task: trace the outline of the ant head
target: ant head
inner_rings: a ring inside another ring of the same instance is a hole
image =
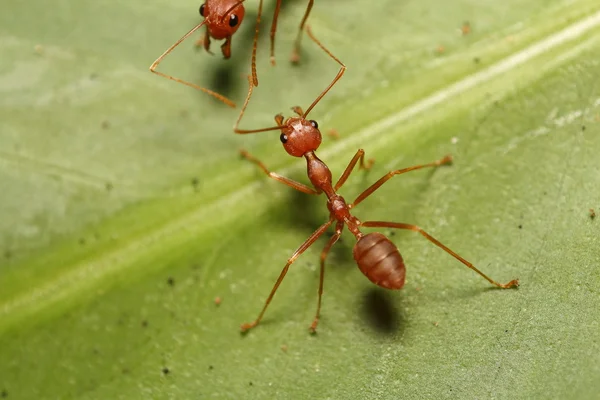
[[[227,38],[233,35],[238,29],[245,15],[245,10],[243,4],[243,0],[206,0],[206,2],[200,6],[199,14],[204,17],[211,37],[218,40]]]
[[[280,139],[283,144],[285,150],[291,155],[297,157],[301,157],[307,153],[317,150],[321,143],[322,137],[316,121],[312,120],[307,120],[302,117],[293,117],[288,118],[281,129]]]

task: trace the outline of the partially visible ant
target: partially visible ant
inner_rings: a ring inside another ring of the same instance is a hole
[[[239,28],[245,15],[244,0],[207,0],[200,6],[199,11],[204,20],[193,28],[171,46],[160,56],[154,62],[150,67],[150,71],[156,74],[202,91],[235,108],[235,103],[224,96],[206,88],[163,73],[156,70],[161,61],[181,43],[203,26],[206,25],[206,35],[199,41],[208,53],[213,54],[210,50],[210,39],[225,40],[221,48],[224,59],[229,59],[231,55],[231,38]],[[260,21],[261,20],[263,0],[259,0],[255,33],[253,43],[251,67],[254,86],[258,86],[258,79],[256,71],[256,55]],[[314,0],[309,0],[306,11],[300,24],[291,58],[291,62],[298,62],[300,58],[299,52],[303,29],[312,8]],[[274,53],[276,28],[282,0],[277,0],[270,32],[271,45],[270,50],[271,65],[275,65],[275,58]]]
[[[494,281],[469,262],[416,225],[383,221],[361,221],[351,214],[351,210],[371,195],[393,176],[420,169],[450,164],[453,158],[448,155],[434,162],[401,169],[389,172],[364,191],[352,202],[348,204],[337,192],[344,184],[357,164],[364,169],[370,168],[370,163],[364,163],[364,149],[358,150],[336,183],[332,184],[332,174],[327,166],[315,153],[321,142],[322,137],[317,121],[307,119],[309,113],[343,75],[346,69],[345,65],[318,41],[307,26],[306,31],[310,38],[325,52],[341,66],[339,71],[333,80],[304,112],[300,106],[291,108],[298,116],[285,119],[281,113],[275,116],[276,126],[251,130],[239,129],[239,125],[252,94],[253,86],[250,76],[248,95],[234,127],[235,133],[246,134],[277,130],[281,131],[280,139],[286,152],[292,156],[306,158],[308,176],[313,188],[270,171],[263,163],[251,155],[245,150],[241,150],[241,155],[258,166],[265,174],[274,179],[304,193],[315,195],[323,193],[327,196],[327,206],[330,213],[329,220],[319,227],[292,255],[287,261],[267,299],[262,310],[254,322],[241,324],[241,331],[245,332],[259,324],[266,310],[289,268],[301,254],[305,251],[335,222],[335,232],[323,249],[320,256],[320,275],[317,311],[310,328],[311,332],[315,333],[319,321],[324,278],[324,262],[331,248],[339,239],[345,225],[355,237],[357,241],[353,249],[353,256],[361,272],[371,281],[381,287],[388,289],[401,289],[405,282],[405,265],[397,247],[384,235],[378,232],[363,234],[361,228],[366,227],[403,229],[417,232],[481,276],[493,285],[505,289],[519,286],[516,279],[504,284]]]

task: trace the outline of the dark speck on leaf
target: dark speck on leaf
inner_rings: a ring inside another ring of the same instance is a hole
[[[473,59],[473,61],[475,64],[479,64],[480,62],[480,58],[476,57]]]
[[[175,284],[175,282],[174,278],[170,277],[169,277],[167,281],[168,285],[173,287]]]
[[[105,185],[105,190],[107,191],[111,191],[113,188],[113,184],[109,182],[108,181]]]
[[[193,186],[194,190],[197,190],[199,185],[199,179],[196,177],[194,177],[191,182],[192,186]]]
[[[79,242],[81,245],[85,245],[86,244],[86,240],[85,238],[81,238],[80,237]]]
[[[520,224],[518,226],[519,229],[522,229],[523,226]]]
[[[253,382],[250,381],[249,384],[249,386],[253,386]]]
[[[8,396],[8,392],[6,390],[2,390],[2,392],[0,392],[0,397],[5,398],[9,397]]]
[[[148,327],[148,322],[147,320],[143,320],[141,323],[141,326],[144,328]]]
[[[215,369],[214,368],[214,366],[213,365],[209,365],[208,369],[211,370]]]
[[[586,130],[586,126],[584,125],[582,125],[581,130],[584,131]]]
[[[165,367],[162,369],[162,373],[165,375],[168,375],[170,372],[169,368]]]

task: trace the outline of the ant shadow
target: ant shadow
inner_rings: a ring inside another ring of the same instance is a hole
[[[363,318],[376,333],[391,337],[402,337],[406,324],[406,317],[402,308],[398,308],[395,303],[398,297],[399,291],[390,291],[377,287],[371,287],[365,291],[361,303],[360,312]]]

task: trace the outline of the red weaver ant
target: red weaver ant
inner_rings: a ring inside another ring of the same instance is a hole
[[[204,25],[206,25],[206,33],[201,42],[206,51],[212,54],[210,50],[210,37],[219,40],[226,39],[221,48],[225,60],[231,57],[231,41],[233,34],[237,31],[243,20],[245,13],[244,0],[208,0],[200,6],[199,11],[204,20],[193,28],[158,57],[150,67],[150,71],[156,74],[202,91],[214,97],[232,107],[236,106],[231,100],[211,90],[158,71],[156,69],[162,60],[176,47]],[[256,56],[259,28],[262,11],[263,0],[259,2],[255,33],[253,43],[251,67],[254,87],[259,85],[256,71]],[[305,13],[300,25],[291,59],[293,63],[299,61],[299,50],[304,26],[312,8],[314,0],[309,0]],[[274,50],[277,22],[282,0],[277,0],[270,32],[271,47],[270,52],[271,64],[275,64]]]
[[[305,112],[298,106],[291,108],[299,116],[286,119],[280,114],[274,116],[277,126],[259,129],[245,130],[238,127],[253,91],[253,85],[249,76],[249,90],[245,103],[234,127],[235,133],[246,134],[277,130],[281,131],[280,139],[287,153],[295,157],[302,157],[306,159],[308,177],[314,187],[295,181],[268,170],[264,164],[244,150],[241,151],[242,156],[254,163],[268,176],[295,189],[308,194],[318,195],[324,192],[327,197],[327,206],[330,213],[329,220],[319,227],[292,255],[281,272],[262,310],[254,322],[242,324],[241,329],[244,332],[256,326],[261,320],[274,295],[285,276],[291,264],[305,251],[335,222],[335,232],[321,252],[317,311],[310,328],[310,332],[315,332],[319,319],[324,277],[324,263],[329,251],[340,237],[344,226],[354,235],[357,241],[353,249],[353,256],[361,272],[371,281],[377,285],[388,289],[401,289],[405,281],[405,265],[397,248],[386,236],[377,232],[365,234],[361,232],[361,227],[371,227],[405,229],[417,232],[481,276],[493,285],[504,289],[518,286],[518,280],[513,280],[505,284],[497,283],[475,267],[475,266],[416,225],[383,221],[360,221],[350,211],[394,176],[419,169],[450,164],[452,160],[450,155],[434,162],[401,169],[389,172],[364,191],[352,202],[348,204],[337,192],[347,180],[358,162],[360,168],[370,168],[370,164],[364,162],[364,150],[358,150],[336,183],[332,185],[332,175],[327,165],[314,154],[322,140],[317,121],[306,119],[310,112],[344,74],[346,66],[338,59],[315,38],[307,25],[307,33],[314,42],[341,66],[339,71],[331,83],[313,102]]]

